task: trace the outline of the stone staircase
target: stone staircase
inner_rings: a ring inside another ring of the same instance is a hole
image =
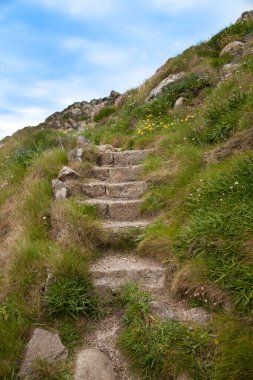
[[[111,250],[104,250],[101,257],[90,265],[90,272],[93,284],[97,291],[102,296],[112,295],[120,291],[121,287],[128,283],[138,283],[142,288],[147,290],[151,293],[153,300],[150,305],[153,316],[165,319],[175,319],[183,323],[204,324],[208,322],[209,316],[204,309],[198,308],[189,309],[183,304],[172,299],[166,288],[166,266],[150,258],[141,258],[133,252],[118,252],[113,250],[113,244],[114,234],[123,235],[130,231],[130,236],[136,237],[142,228],[147,227],[153,221],[144,218],[141,212],[142,198],[148,187],[146,181],[141,181],[140,177],[143,167],[142,161],[153,151],[149,150],[115,151],[101,148],[97,157],[97,165],[92,168],[89,180],[85,182],[79,174],[72,169],[67,167],[63,168],[57,180],[54,180],[55,188],[54,195],[60,190],[59,198],[63,199],[68,193],[68,179],[73,180],[81,193],[82,199],[77,200],[79,204],[93,205],[97,207],[103,220],[103,226],[108,232],[109,241]],[[104,318],[96,323],[91,322],[90,331],[86,334],[84,346],[77,356],[74,379],[79,380],[85,379],[90,380],[101,378],[109,380],[139,380],[129,372],[126,359],[119,349],[117,343],[118,337],[123,326],[122,311]],[[189,380],[187,375],[175,380]],[[100,373],[107,374],[104,378]]]
[[[142,196],[147,189],[147,182],[138,180],[142,169],[142,161],[153,151],[147,150],[139,150],[116,152],[106,150],[98,154],[97,162],[97,166],[93,168],[92,173],[93,178],[90,182],[82,184],[81,188],[83,194],[90,198],[79,202],[97,206],[104,221],[104,227],[115,231],[124,230],[131,228],[143,228],[150,224],[150,221],[142,217],[141,212]]]

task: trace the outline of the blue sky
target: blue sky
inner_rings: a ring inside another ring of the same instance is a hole
[[[253,0],[0,0],[0,137],[11,134],[18,129],[41,122],[50,114],[65,107],[73,102],[106,96],[113,89],[121,92],[139,85],[170,57],[175,55],[191,45],[207,39],[218,31],[236,20],[242,12],[253,8]]]

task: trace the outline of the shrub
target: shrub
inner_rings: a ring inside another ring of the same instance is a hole
[[[103,107],[94,117],[94,121],[97,122],[98,122],[112,114],[116,112],[116,108],[113,106],[106,106],[108,107]]]

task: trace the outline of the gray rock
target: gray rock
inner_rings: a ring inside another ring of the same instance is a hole
[[[163,319],[174,319],[183,322],[192,322],[197,323],[201,325],[204,325],[208,323],[210,319],[210,316],[203,308],[199,307],[187,309],[182,307],[178,308],[174,308],[168,304],[161,302],[155,301],[150,302],[150,310],[152,314],[159,317]]]
[[[87,145],[91,145],[91,141],[83,136],[78,136],[77,139],[77,144],[78,148],[83,148],[87,146]]]
[[[109,97],[114,98],[118,98],[121,94],[118,92],[114,90],[112,90],[109,96]]]
[[[239,41],[233,41],[224,47],[220,54],[221,57],[227,54],[229,54],[233,56],[237,56],[241,54],[243,51],[244,43],[243,43]]]
[[[253,10],[249,10],[251,11],[247,11],[243,12],[239,19],[238,18],[237,22],[247,21],[253,19]]]
[[[147,99],[148,101],[156,98],[160,95],[168,88],[173,84],[177,82],[182,79],[185,75],[185,73],[183,72],[179,72],[181,73],[173,74],[169,75],[169,76],[160,82],[158,86],[153,89],[150,93],[148,99]]]
[[[52,184],[54,196],[57,199],[65,199],[69,197],[70,195],[70,190],[66,185],[65,183],[60,180],[56,179],[53,179],[52,182]]]
[[[65,166],[61,169],[61,170],[58,177],[59,180],[64,181],[68,179],[75,179],[80,177],[79,173],[78,173],[74,170],[69,167]]]
[[[68,355],[68,351],[61,341],[58,334],[39,328],[36,328],[27,346],[25,357],[20,370],[19,376],[23,378],[32,374],[34,362],[39,359],[46,359],[52,362],[60,360],[65,360]]]
[[[184,106],[185,104],[185,99],[184,97],[180,97],[180,99],[179,97],[175,103],[174,108],[177,109],[175,108],[180,108]]]
[[[232,63],[231,63],[224,65],[222,68],[222,72],[225,76],[229,76],[230,75],[234,72],[239,69],[240,65],[241,64]]]
[[[171,306],[166,304],[162,302],[156,301],[152,301],[150,304],[150,311],[152,314],[161,318],[170,319],[178,319],[177,311],[172,308]]]
[[[72,150],[71,150],[68,155],[68,157],[69,161],[74,162],[81,162],[83,161],[83,157],[84,151],[82,148],[76,148]]]
[[[114,372],[112,363],[108,357],[103,353],[99,350],[95,349],[85,349],[78,354],[76,364],[74,380],[116,380]]]

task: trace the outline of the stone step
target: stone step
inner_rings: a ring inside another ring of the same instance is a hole
[[[127,151],[117,152],[107,151],[99,152],[98,154],[97,161],[98,165],[103,166],[113,165],[118,166],[123,166],[136,165],[143,161],[147,156],[153,152],[153,150],[131,150]]]
[[[144,259],[130,255],[126,256],[117,255],[113,254],[114,255],[109,255],[99,260],[92,265],[90,269],[93,283],[98,290],[104,291],[109,290],[115,292],[119,290],[123,286],[128,283],[138,283],[145,289],[152,291],[164,290],[166,278],[166,272],[164,267],[160,264],[152,260]]]
[[[79,202],[83,204],[88,204],[97,206],[103,218],[108,219],[120,221],[134,221],[140,217],[140,207],[143,201],[139,200],[123,200],[101,199],[91,199]]]
[[[152,222],[153,221],[145,220],[137,220],[133,221],[107,221],[103,223],[103,227],[107,229],[111,229],[111,230],[116,232],[121,231],[123,232],[129,229],[142,229],[148,227]]]
[[[121,198],[126,198],[130,199],[137,198],[143,195],[147,188],[147,182],[141,181],[139,182],[113,183],[113,184],[101,182],[86,183],[82,185],[82,192],[88,196],[94,198],[98,197]]]
[[[93,176],[97,179],[101,181],[114,182],[118,183],[121,182],[125,182],[136,181],[139,177],[142,170],[142,165],[134,165],[132,166],[118,166],[114,167],[110,166],[94,167],[92,171]]]

